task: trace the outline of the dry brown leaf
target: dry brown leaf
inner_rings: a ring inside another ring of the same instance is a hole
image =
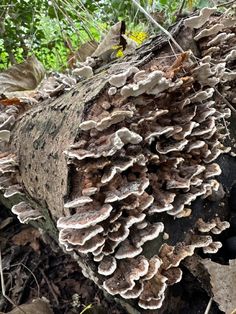
[[[53,312],[48,303],[42,300],[42,299],[38,299],[29,304],[19,305],[21,306],[17,307],[11,311],[6,313],[10,314],[23,314],[21,313],[30,314],[53,314]],[[0,314],[3,314],[3,312],[0,312]]]
[[[87,57],[91,56],[97,48],[98,46],[98,44],[94,39],[83,44],[79,47],[77,51],[73,52],[70,53],[68,57],[68,64],[70,68],[72,68],[76,66],[76,61],[85,62]]]
[[[184,52],[180,54],[175,61],[169,68],[166,72],[166,77],[168,78],[172,78],[183,68],[183,64],[187,59],[189,55],[189,52]]]
[[[90,40],[92,41],[89,41],[80,46],[80,48],[76,51],[76,55],[77,55],[79,61],[82,62],[86,61],[86,58],[89,56],[91,56],[93,52],[97,49],[98,45],[98,43],[94,40]]]
[[[14,105],[18,105],[22,104],[21,100],[18,98],[14,97],[12,98],[0,99],[0,104],[6,106]]]
[[[32,227],[31,227],[24,229],[14,236],[12,238],[12,242],[17,245],[21,245],[23,246],[28,244],[32,247],[35,252],[39,253],[40,244],[38,240],[39,239],[41,235],[39,231],[39,230],[36,229]]]
[[[215,302],[219,305],[220,310],[224,311],[227,314],[232,314],[236,308],[236,260],[230,260],[228,265],[223,265],[213,262],[209,259],[205,259],[201,261],[201,262],[210,274],[210,280],[212,288],[213,298]]]
[[[92,57],[99,57],[105,61],[107,61],[114,50],[114,46],[124,45],[123,44],[125,40],[121,35],[125,33],[125,24],[122,20],[111,27],[111,28],[105,37],[99,45],[92,55]]]
[[[6,70],[0,73],[0,94],[4,94],[6,93],[18,91],[33,90],[36,88],[44,77],[45,73],[45,70],[41,62],[33,55],[29,57],[24,62],[13,66]]]

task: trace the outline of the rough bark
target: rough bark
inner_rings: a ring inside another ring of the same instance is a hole
[[[160,35],[145,44],[133,55],[104,65],[96,70],[94,77],[78,84],[70,91],[64,94],[52,101],[46,101],[34,108],[28,111],[20,117],[12,131],[12,150],[17,154],[19,165],[19,180],[24,186],[25,190],[31,200],[35,200],[40,207],[45,208],[49,211],[52,219],[55,224],[57,218],[65,214],[63,207],[64,199],[68,191],[68,168],[66,159],[63,152],[79,138],[80,134],[79,124],[84,117],[91,111],[96,101],[103,92],[105,88],[109,85],[108,80],[113,74],[132,65],[141,67],[151,61],[154,57],[167,55],[173,53],[165,36]],[[185,30],[184,37],[182,31],[183,31],[182,20],[172,30],[173,35],[179,36],[179,42],[185,50],[196,48],[194,41],[192,41],[192,34],[189,34],[189,30]],[[17,196],[16,201],[11,203],[11,205],[21,200],[21,197]],[[114,65],[115,70],[111,69]],[[3,200],[4,204],[8,201]]]

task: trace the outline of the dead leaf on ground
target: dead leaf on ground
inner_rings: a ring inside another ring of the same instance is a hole
[[[53,314],[53,312],[48,303],[42,300],[42,299],[38,299],[29,304],[20,305],[20,306],[13,309],[12,311],[6,313],[11,314],[23,314],[21,313],[30,314]],[[0,314],[5,314],[2,312],[0,312]]]
[[[35,252],[40,253],[40,244],[38,239],[41,237],[40,231],[32,227],[30,227],[25,229],[24,229],[14,236],[12,238],[12,242],[16,245],[21,245],[23,246],[29,244]]]
[[[209,259],[203,259],[201,262],[210,274],[210,280],[212,288],[213,297],[214,301],[218,304],[220,309],[227,314],[231,314],[235,311],[236,307],[236,260],[230,260],[228,265],[223,265],[213,262]]]

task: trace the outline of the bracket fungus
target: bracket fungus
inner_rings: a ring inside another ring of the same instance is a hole
[[[5,142],[9,142],[10,136],[10,131],[6,130],[0,130],[0,143],[1,141]]]
[[[40,210],[36,209],[33,209],[28,203],[24,202],[20,202],[12,207],[12,212],[17,215],[18,218],[21,223],[27,223],[31,220],[36,220],[42,218],[43,218],[43,216]]]
[[[231,112],[222,105],[216,104],[214,87],[218,84],[227,72],[225,64],[221,64],[220,71],[212,61],[211,57],[204,58],[190,67],[188,61],[189,55],[183,68],[193,77],[192,84],[195,88],[191,91],[183,82],[179,85],[179,79],[167,78],[165,71],[159,70],[148,72],[144,70],[119,73],[110,79],[110,84],[116,87],[116,92],[109,91],[109,97],[120,94],[124,99],[116,110],[106,114],[106,107],[99,118],[92,114],[79,125],[84,135],[91,134],[81,139],[65,152],[69,163],[86,169],[86,174],[81,178],[81,192],[87,185],[95,191],[85,198],[88,202],[74,207],[72,216],[58,218],[57,226],[60,231],[60,242],[69,250],[73,248],[79,253],[89,253],[97,266],[97,271],[103,278],[103,288],[109,293],[127,299],[136,299],[142,309],[158,309],[162,305],[167,287],[181,280],[182,272],[179,266],[183,259],[194,254],[195,249],[202,248],[205,253],[214,253],[221,247],[221,243],[214,241],[211,235],[222,231],[230,225],[217,219],[208,224],[199,220],[194,237],[188,243],[171,246],[167,244],[169,237],[165,237],[165,224],[158,220],[158,215],[166,214],[176,219],[191,215],[191,204],[199,197],[205,198],[219,188],[218,182],[213,178],[221,174],[221,169],[215,161],[218,156],[227,149],[223,147],[220,119],[229,117]],[[163,243],[157,255],[150,258],[145,257],[146,242],[157,240]],[[131,101],[132,103],[132,113],[122,109]],[[202,38],[215,33],[211,30],[197,37]],[[220,31],[224,27],[220,25],[212,28]],[[74,201],[65,202],[65,207],[69,207]],[[97,170],[89,165],[92,161],[97,166]],[[85,194],[81,193],[78,199],[82,200]],[[181,96],[175,96],[181,88]],[[124,127],[126,121],[129,121],[129,127]],[[99,132],[91,133],[94,128]],[[106,214],[102,213],[106,208]],[[98,202],[101,207],[97,207]]]
[[[206,7],[202,9],[201,8],[199,15],[188,18],[184,21],[185,26],[195,29],[199,29],[201,27],[207,22],[209,18],[216,10],[216,8],[210,8]]]
[[[64,148],[63,160],[66,164],[70,178],[70,183],[63,197],[64,208],[60,209],[61,214],[55,217],[61,246],[66,250],[87,258],[92,263],[94,272],[99,278],[99,286],[112,295],[117,295],[125,299],[134,299],[141,309],[158,309],[162,306],[168,286],[180,281],[182,277],[181,261],[194,254],[195,250],[201,248],[207,255],[218,251],[222,244],[213,237],[229,227],[229,223],[217,217],[205,221],[201,216],[196,218],[196,224],[191,226],[194,231],[184,239],[173,241],[170,231],[166,227],[168,223],[184,219],[191,221],[191,217],[195,212],[193,204],[196,199],[204,199],[221,189],[216,177],[222,173],[217,161],[218,156],[229,151],[224,145],[225,130],[224,123],[230,116],[230,110],[226,107],[218,90],[223,91],[225,97],[232,101],[236,99],[234,82],[236,69],[229,71],[227,67],[235,61],[235,50],[231,50],[230,41],[235,39],[235,28],[230,29],[223,16],[216,21],[210,16],[215,12],[215,8],[204,8],[199,15],[186,19],[185,24],[196,32],[194,39],[201,48],[202,55],[195,59],[191,53],[187,52],[176,58],[157,57],[143,65],[136,62],[119,68],[107,77],[101,93],[89,103],[85,103],[78,125],[78,131],[73,143]],[[0,158],[1,187],[6,197],[10,197],[15,193],[21,193],[23,189],[11,173],[15,171],[15,159],[7,154]],[[21,222],[42,218],[42,213],[25,202],[21,202],[12,207],[12,212],[16,214]],[[92,75],[93,69],[86,65],[75,72],[88,78]],[[9,115],[4,109],[0,126],[12,128]],[[0,138],[9,140],[8,131],[0,130]],[[155,252],[146,252],[149,244],[155,246]]]
[[[165,237],[165,223],[158,221],[158,215],[165,213],[177,219],[191,215],[191,203],[199,197],[205,198],[219,188],[219,184],[214,178],[222,173],[220,167],[215,161],[220,154],[228,150],[222,144],[221,119],[227,119],[230,115],[230,110],[215,100],[215,87],[221,82],[231,84],[226,65],[233,56],[232,51],[218,64],[214,63],[214,51],[204,54],[203,58],[189,67],[188,58],[183,66],[193,78],[192,83],[194,90],[186,88],[183,79],[179,85],[181,74],[176,79],[168,77],[163,70],[146,71],[141,69],[133,71],[126,70],[110,79],[110,84],[116,87],[116,91],[110,91],[109,96],[121,94],[123,101],[116,110],[122,112],[122,106],[132,101],[132,114],[119,120],[113,119],[113,123],[103,123],[112,119],[112,113],[99,119],[91,115],[79,125],[85,133],[94,128],[101,132],[85,142],[80,141],[66,153],[71,162],[79,166],[81,162],[89,163],[91,159],[105,157],[108,162],[100,169],[96,182],[93,180],[92,186],[97,189],[92,199],[100,199],[106,204],[112,204],[111,215],[98,223],[104,229],[99,234],[104,240],[96,250],[90,249],[100,275],[104,276],[103,288],[113,295],[119,295],[126,299],[137,299],[140,307],[144,309],[158,309],[162,305],[167,287],[181,280],[182,272],[179,266],[183,259],[194,254],[194,249],[203,248],[204,254],[215,253],[221,247],[221,243],[213,240],[212,235],[220,233],[229,227],[229,223],[217,218],[208,223],[199,220],[194,237],[187,243],[174,246],[164,244],[160,247],[159,254],[150,258],[145,257],[144,250],[147,241],[152,241],[160,238],[159,242],[168,241],[169,237]],[[186,23],[191,27],[199,30],[194,40],[205,40],[209,37],[207,49],[217,43],[221,44],[233,37],[218,34],[225,29],[222,23],[211,25],[206,29],[201,29],[215,9],[203,9],[200,13],[200,18],[193,18]],[[131,140],[124,140],[117,135],[124,130]],[[180,89],[183,96],[174,100],[175,94]],[[130,121],[129,128],[124,129],[126,119]],[[136,264],[141,261],[142,271]],[[57,220],[59,229],[61,219]]]
[[[126,71],[119,74],[112,75],[110,79],[109,80],[110,85],[118,88],[124,86],[128,78],[133,74],[138,72],[140,70],[136,67],[131,67],[126,70]]]
[[[79,68],[74,69],[73,71],[73,75],[77,75],[87,79],[88,78],[92,77],[93,75],[93,70],[91,66],[85,65],[83,66],[82,66]]]

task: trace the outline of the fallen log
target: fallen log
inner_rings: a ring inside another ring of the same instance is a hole
[[[133,54],[106,64],[93,62],[93,76],[80,82],[69,91],[52,100],[47,100],[20,115],[2,104],[2,113],[17,117],[16,122],[8,127],[2,126],[1,130],[10,132],[9,143],[2,145],[1,166],[1,202],[12,210],[23,224],[30,222],[51,235],[65,251],[75,256],[84,274],[110,295],[118,296],[127,307],[132,306],[142,312],[165,308],[164,299],[168,287],[181,280],[182,274],[180,263],[185,257],[193,255],[195,250],[202,248],[207,255],[216,252],[222,246],[216,236],[229,227],[229,211],[225,203],[226,199],[224,190],[230,190],[236,175],[225,176],[227,169],[236,167],[235,159],[229,155],[229,143],[226,139],[229,127],[226,120],[230,117],[230,107],[235,101],[235,20],[223,15],[213,15],[213,9],[203,9],[200,14],[178,22],[169,30],[184,52],[179,52],[164,35],[159,35],[147,42]],[[1,139],[6,140],[9,134],[4,132]]]

